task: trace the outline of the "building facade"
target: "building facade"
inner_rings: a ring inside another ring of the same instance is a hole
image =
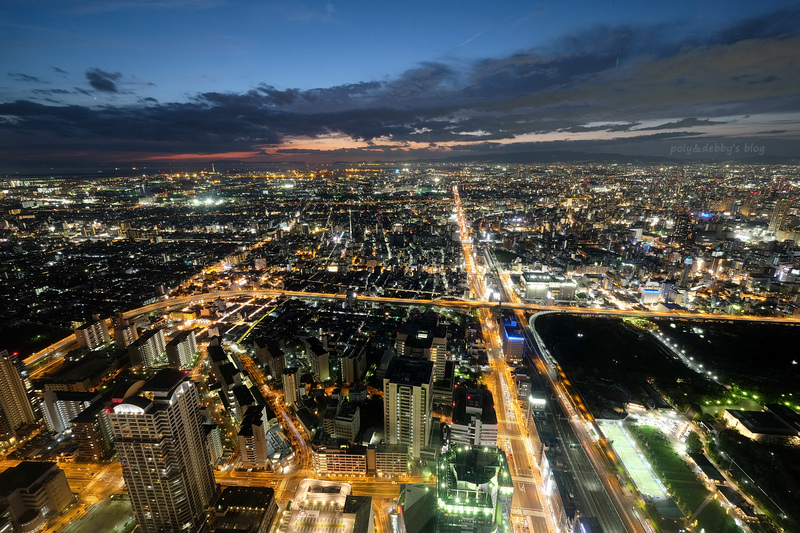
[[[265,407],[252,405],[248,408],[243,418],[238,436],[239,447],[242,467],[246,469],[265,469],[269,462],[267,439],[268,422]]]
[[[105,320],[99,320],[94,322],[88,322],[75,329],[74,332],[78,345],[82,347],[86,347],[92,350],[110,342],[111,338]]]
[[[166,349],[165,337],[163,329],[154,329],[144,333],[134,342],[128,346],[128,350],[132,366],[140,368],[149,368],[161,362],[164,353]]]
[[[384,419],[385,439],[388,444],[403,444],[409,446],[411,455],[416,459],[420,458],[422,449],[428,446],[431,432],[431,426],[433,375],[433,363],[427,360],[398,357],[392,360],[383,381],[384,403]]]
[[[23,461],[16,466],[9,468],[0,474],[0,508],[8,507],[10,514],[11,522],[16,531],[45,531],[48,519],[63,511],[74,499],[64,472],[54,462],[43,462]]]
[[[0,353],[0,439],[4,440],[16,436],[17,430],[26,425],[35,423],[36,419],[19,370],[20,362],[16,355],[11,355],[3,349]]]
[[[203,430],[199,390],[185,372],[165,368],[145,382],[138,391],[110,409],[109,417],[124,478],[141,532],[146,533],[197,531],[205,520],[205,510],[217,495],[210,456]]]
[[[195,332],[194,330],[188,330],[180,333],[171,340],[166,346],[167,357],[170,367],[176,369],[186,368],[190,366],[198,349]]]

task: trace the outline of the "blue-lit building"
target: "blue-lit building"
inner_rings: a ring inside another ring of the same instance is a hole
[[[523,358],[525,342],[524,332],[521,325],[513,318],[504,317],[501,329],[502,332],[501,339],[506,359],[512,362],[517,363],[521,362]]]

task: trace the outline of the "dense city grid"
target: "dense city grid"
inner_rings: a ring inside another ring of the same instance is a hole
[[[796,527],[800,480],[795,469],[800,427],[795,326],[800,323],[800,219],[797,214],[796,166],[599,164],[475,165],[416,163],[277,168],[269,171],[172,173],[106,178],[80,176],[11,178],[0,184],[2,297],[1,418],[4,487],[0,497],[0,530],[84,531],[100,521],[117,530],[221,531],[240,523],[250,531],[535,531],[774,530]],[[55,471],[30,466],[35,461],[58,464]],[[64,478],[64,472],[74,497],[63,497]]]

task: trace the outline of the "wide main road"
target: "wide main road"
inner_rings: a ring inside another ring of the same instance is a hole
[[[800,318],[786,317],[767,317],[744,315],[716,314],[707,314],[677,311],[631,310],[548,305],[519,302],[493,302],[452,298],[428,299],[398,298],[379,296],[358,295],[356,299],[370,302],[409,305],[433,305],[445,307],[468,309],[483,308],[491,309],[502,308],[534,312],[546,311],[585,315],[602,315],[626,317],[649,317],[682,318],[698,320],[733,321],[752,321],[800,325]],[[249,290],[215,291],[162,300],[146,306],[123,312],[123,318],[130,318],[155,311],[180,307],[211,300],[241,297],[288,297],[312,299],[346,300],[346,294],[256,289]]]
[[[492,372],[483,379],[493,394],[498,426],[497,445],[505,451],[514,485],[510,531],[521,532],[545,533],[558,530],[546,495],[538,466],[534,461],[534,454],[527,431],[536,431],[531,427],[526,428],[520,423],[523,419],[516,401],[516,392],[512,383],[508,367],[501,356],[501,343],[497,326],[493,315],[487,307],[483,306],[475,309],[483,331],[483,336]],[[473,247],[463,213],[458,189],[455,185],[453,192],[462,239],[465,267],[472,292],[478,300],[482,300],[485,288],[473,261]]]
[[[420,299],[359,295],[358,299],[363,301],[401,305],[428,305],[464,309],[483,308],[487,309],[502,308],[533,312],[547,311],[581,315],[593,315],[623,317],[656,317],[701,320],[724,321],[746,321],[796,325],[800,325],[800,318],[784,317],[765,317],[744,315],[708,314],[674,311],[628,310],[546,305],[518,302],[491,302],[479,300],[449,299]],[[174,298],[169,298],[135,309],[123,312],[123,318],[131,318],[153,312],[181,308],[188,305],[220,299],[244,297],[258,298],[281,297],[334,300],[346,300],[346,294],[271,290],[251,290],[215,291]],[[56,353],[65,352],[77,345],[73,334],[24,359],[25,363],[29,368]]]

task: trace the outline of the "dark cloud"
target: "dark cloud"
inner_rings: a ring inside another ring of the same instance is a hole
[[[68,74],[67,71],[55,66],[50,67],[56,72],[62,74]]]
[[[30,92],[37,94],[46,95],[62,95],[71,94],[71,91],[57,88],[51,89],[34,89]]]
[[[565,130],[573,133],[603,131],[610,132],[624,132],[629,131],[634,127],[639,125],[639,122],[629,122],[631,123],[617,124],[603,124],[592,126],[575,126],[565,129]]]
[[[121,73],[117,72],[112,73],[106,72],[97,68],[93,68],[85,73],[87,79],[89,83],[95,90],[103,92],[114,93],[118,93],[117,82],[121,77]]]
[[[8,73],[7,76],[17,81],[25,82],[30,83],[47,83],[40,78],[22,73]]]
[[[185,102],[160,102],[152,98],[136,98],[133,104],[113,106],[46,105],[24,100],[0,104],[0,146],[10,154],[60,147],[65,153],[103,149],[105,154],[146,154],[151,157],[190,153],[261,152],[265,149],[297,150],[279,146],[288,138],[339,135],[367,143],[366,149],[349,149],[342,154],[393,153],[422,156],[427,153],[508,151],[527,146],[514,141],[525,135],[594,134],[618,145],[634,146],[697,134],[683,131],[646,134],[657,130],[680,130],[712,125],[721,131],[728,121],[719,117],[800,111],[800,73],[789,50],[800,49],[799,33],[787,24],[752,21],[721,32],[679,40],[675,25],[597,27],[558,39],[548,49],[522,50],[506,57],[485,59],[469,63],[425,62],[388,81],[373,81],[306,90],[261,84],[246,92],[208,92],[195,94]],[[122,74],[94,68],[84,73],[93,91],[82,88],[34,92],[37,96],[121,94]],[[126,79],[125,86],[145,87],[149,84]],[[643,123],[661,124],[641,129]]]
[[[754,39],[784,39],[800,35],[800,9],[795,5],[787,8],[763,15],[750,18],[733,24],[714,34],[710,41],[715,44],[729,45],[743,40]]]
[[[716,125],[726,124],[728,123],[723,121],[701,120],[694,118],[686,118],[679,121],[666,123],[651,127],[643,128],[639,128],[638,131],[660,130],[667,129],[677,129],[697,126]]]

